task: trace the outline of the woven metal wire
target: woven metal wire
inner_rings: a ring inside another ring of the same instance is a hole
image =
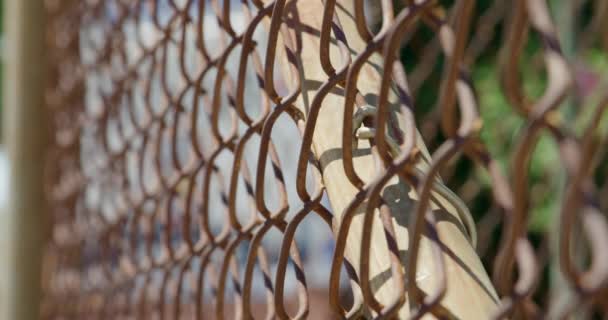
[[[608,226],[604,212],[607,187],[596,179],[607,136],[600,135],[601,120],[608,105],[606,86],[582,131],[572,131],[559,114],[575,95],[573,65],[564,54],[546,0],[495,1],[479,16],[474,15],[474,1],[458,0],[448,8],[437,1],[403,1],[398,12],[388,0],[377,4],[383,19],[379,32],[370,33],[363,1],[354,1],[357,29],[345,34],[334,12],[340,2],[324,0],[320,38],[319,60],[327,77],[306,113],[292,105],[309,84],[275,74],[275,55],[284,54],[294,75],[301,71],[297,39],[279,36],[298,18],[286,1],[104,0],[78,1],[47,1],[49,78],[46,99],[54,132],[47,169],[47,191],[53,223],[45,256],[43,318],[247,318],[263,316],[283,318],[394,315],[404,302],[382,307],[369,292],[369,280],[356,273],[344,256],[352,210],[337,225],[324,191],[321,160],[311,150],[317,111],[329,90],[344,90],[346,115],[342,133],[344,170],[350,182],[361,191],[347,207],[354,208],[366,201],[384,215],[391,216],[379,199],[379,187],[397,175],[417,189],[420,197],[411,231],[408,270],[416,270],[418,244],[425,221],[435,174],[455,175],[454,158],[464,156],[489,177],[494,203],[478,224],[480,256],[488,263],[499,298],[493,318],[564,317],[584,309],[587,316],[608,314]],[[514,112],[525,121],[517,133],[508,169],[500,166],[479,137],[484,128],[478,113],[493,106],[478,105],[478,95],[469,76],[496,35],[496,25],[503,27],[500,66],[502,91]],[[557,146],[564,175],[558,227],[544,237],[557,239],[554,251],[532,243],[527,228],[531,205],[529,164],[540,134],[548,135]],[[411,165],[420,156],[412,141],[399,141],[401,148],[391,149],[386,97],[391,86],[400,88],[402,103],[417,117],[414,98],[438,67],[441,58],[443,67],[437,107],[426,114],[419,127],[425,141],[441,133],[441,143],[426,142],[433,152],[428,173],[421,176]],[[384,56],[375,121],[365,124],[376,130],[370,138],[383,171],[365,185],[353,166],[353,114],[363,106],[358,99],[358,69],[377,51]],[[295,235],[309,219],[325,233],[336,237],[331,258],[314,287],[302,251],[311,235]],[[538,97],[528,96],[520,76],[522,52],[531,34],[543,43],[537,58],[546,71],[547,85]],[[539,297],[543,269],[551,262],[558,266],[571,296],[563,307],[549,311],[550,297]],[[412,70],[406,70],[399,61],[398,48],[427,28],[435,37],[419,48],[419,57]],[[607,43],[602,18],[608,15],[605,0],[587,3],[595,9],[583,40],[589,43]],[[328,46],[334,40],[345,56],[350,56],[349,37],[362,37],[369,45],[342,66],[331,64]],[[415,309],[414,318],[430,313],[441,317],[441,295],[429,302],[414,287],[404,286],[401,292],[425,307]],[[393,272],[404,283],[415,283],[415,272]],[[501,236],[496,253],[486,249],[499,228]],[[391,219],[382,219],[388,238],[394,232]],[[371,249],[361,242],[363,259],[369,259]],[[586,258],[577,260],[572,248],[586,252]],[[468,202],[465,188],[455,192]],[[369,307],[373,313],[351,312]],[[372,232],[367,224],[362,234]]]

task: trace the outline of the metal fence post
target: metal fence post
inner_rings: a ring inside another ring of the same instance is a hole
[[[3,101],[5,142],[7,147],[10,169],[7,230],[10,237],[10,245],[6,256],[9,272],[5,275],[7,284],[1,309],[3,319],[35,319],[39,316],[41,258],[46,220],[43,190],[43,168],[47,130],[44,103],[45,58],[44,31],[44,10],[43,1],[28,0],[5,1],[5,42],[4,97]]]

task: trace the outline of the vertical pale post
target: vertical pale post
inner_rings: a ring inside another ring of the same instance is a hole
[[[447,291],[440,306],[450,314],[460,319],[488,319],[495,310],[498,298],[486,272],[479,258],[463,232],[464,228],[454,206],[446,199],[437,196],[447,210],[441,213],[436,229],[444,246],[442,252],[447,280]],[[313,141],[313,152],[322,165],[324,181],[338,226],[345,209],[359,191],[349,181],[343,169],[341,150],[342,127],[344,95],[337,89],[325,98],[317,121]],[[301,38],[302,50],[298,57],[301,67],[299,76],[303,85],[302,94],[296,103],[302,111],[308,110],[307,102],[312,101],[319,88],[317,84],[327,82],[327,76],[321,66],[319,55],[319,33],[322,23],[323,1],[296,1],[298,19],[293,19],[289,29]],[[395,178],[388,183],[382,194],[392,211],[398,245],[403,266],[407,266],[408,226],[409,215],[413,214],[416,196],[409,186]],[[396,289],[389,279],[390,275],[389,253],[378,213],[375,215],[372,236],[372,253],[369,263],[372,286],[376,299],[385,305],[395,297]],[[430,241],[426,235],[422,235],[418,259],[417,286],[428,295],[437,291],[436,268]],[[354,20],[354,0],[339,1],[336,10],[354,59],[368,45],[359,37]],[[381,79],[382,56],[375,53],[363,68],[359,77],[358,88],[369,104],[374,105]],[[363,218],[360,213],[352,220],[345,255],[353,263],[357,274],[361,252],[361,241],[363,226]],[[355,168],[362,179],[367,182],[376,174],[373,156],[365,152],[354,159]],[[341,66],[342,62],[336,42],[332,40],[330,49],[331,61],[336,66]],[[416,307],[409,298],[398,314],[400,319],[407,319]],[[391,113],[397,117],[396,93],[392,91],[388,100],[393,104]],[[285,79],[292,79],[286,60],[280,62]],[[418,136],[418,148],[428,155],[423,140]],[[359,148],[369,150],[368,141],[359,141]],[[427,164],[421,161],[419,168],[425,171]],[[398,125],[404,131],[404,122],[398,119]]]
[[[44,15],[43,1],[35,0],[4,0],[5,12],[5,22],[3,102],[3,115],[4,137],[9,157],[10,177],[7,213],[8,221],[3,221],[10,238],[7,252],[3,253],[8,272],[2,276],[4,284],[0,313],[1,319],[39,319],[41,258],[46,218],[43,190],[43,168],[47,130],[44,103],[45,58]]]

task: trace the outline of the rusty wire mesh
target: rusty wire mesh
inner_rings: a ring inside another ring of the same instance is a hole
[[[307,237],[295,237],[303,219],[318,221],[337,236],[336,248],[344,252],[348,224],[336,225],[321,180],[323,166],[308,152],[294,152],[310,149],[315,120],[291,105],[307,85],[274,73],[275,50],[285,52],[297,73],[297,44],[277,45],[279,30],[289,26],[291,15],[285,1],[172,1],[68,0],[48,2],[49,85],[46,96],[53,128],[47,190],[53,222],[45,258],[43,313],[44,318],[216,318],[261,316],[337,317],[365,305],[381,313],[366,294],[360,299],[349,292],[359,285],[368,286],[338,253],[326,267],[323,279],[330,288],[312,289],[306,280],[311,277],[299,249]],[[546,0],[495,1],[481,16],[473,16],[473,1],[457,1],[452,6],[435,1],[405,1],[393,11],[390,1],[382,1],[383,25],[377,33],[369,34],[362,1],[354,1],[357,30],[344,31],[335,19],[335,1],[325,0],[321,38],[332,39],[348,50],[347,37],[363,37],[369,45],[338,71],[324,50],[319,50],[319,60],[327,74],[326,88],[344,90],[347,125],[352,119],[352,110],[360,107],[355,66],[365,63],[372,52],[383,52],[385,66],[378,88],[378,111],[385,107],[387,87],[400,87],[401,101],[418,119],[418,127],[433,156],[430,172],[440,172],[448,185],[458,169],[453,158],[466,158],[489,177],[493,204],[479,215],[479,253],[492,273],[499,298],[493,317],[563,317],[580,312],[589,317],[608,314],[608,231],[605,213],[608,184],[597,178],[606,140],[599,132],[608,100],[604,81],[599,85],[597,102],[585,112],[590,115],[582,130],[575,131],[562,119],[567,105],[578,104],[573,65],[563,53]],[[479,136],[483,132],[479,112],[492,107],[479,104],[469,75],[493,38],[499,23],[505,31],[501,46],[500,83],[513,112],[525,121],[511,150],[509,168],[500,167]],[[555,160],[565,173],[558,211],[559,227],[542,235],[541,246],[531,240],[526,226],[532,205],[529,163],[541,133],[550,136],[561,156]],[[432,180],[412,173],[412,161],[419,156],[407,137],[397,152],[392,152],[383,132],[389,120],[380,111],[374,119],[376,152],[386,167],[373,181],[385,181],[398,174],[421,192],[421,203],[415,208],[419,218],[428,202]],[[534,63],[544,63],[547,84],[538,98],[528,95],[520,75],[522,51],[531,34],[543,43]],[[563,307],[549,311],[552,300],[541,280],[549,264],[557,265],[571,294]],[[606,48],[606,1],[588,1],[595,11],[581,42]],[[440,65],[445,69],[440,84],[432,86],[441,101],[421,119],[412,102]],[[344,170],[363,197],[351,199],[353,205],[372,198],[374,184],[362,184],[352,164],[351,130],[344,129]],[[404,69],[395,53],[401,44],[413,40],[423,27],[435,33],[432,40],[416,47],[418,58],[411,69]],[[468,203],[481,192],[472,176],[453,189]],[[440,299],[417,309],[415,315],[440,314]],[[355,282],[339,281],[342,268]],[[489,250],[496,233],[502,234],[495,250]],[[390,219],[382,221],[390,237],[392,228]],[[418,222],[411,239],[422,237]],[[558,246],[550,249],[550,237],[557,239]],[[582,259],[575,257],[572,247],[584,254]],[[231,14],[235,7],[241,8],[237,19]],[[410,299],[422,299],[410,291]]]

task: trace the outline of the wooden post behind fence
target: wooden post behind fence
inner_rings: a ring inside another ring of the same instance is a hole
[[[437,225],[438,234],[443,244],[442,253],[445,267],[447,291],[440,304],[446,315],[454,316],[459,319],[488,319],[495,310],[498,300],[496,293],[480,260],[464,233],[463,223],[452,206],[443,211]],[[341,90],[334,90],[324,98],[316,124],[313,140],[313,150],[322,167],[324,182],[335,215],[336,231],[339,227],[345,209],[358,192],[346,176],[341,155],[344,96]],[[296,1],[297,19],[292,17],[289,27],[293,39],[299,39],[302,47],[299,57],[301,66],[298,75],[292,75],[286,58],[280,63],[284,79],[299,77],[302,84],[302,93],[296,103],[305,114],[318,91],[327,78],[319,58],[321,25],[324,11],[324,1]],[[390,258],[380,216],[377,209],[374,219],[369,266],[372,291],[377,300],[385,306],[395,299],[397,287],[390,279],[391,269]],[[395,178],[387,183],[381,195],[391,210],[402,267],[407,267],[408,251],[408,225],[409,215],[413,214],[416,197],[408,185]],[[424,233],[422,237],[417,266],[417,286],[428,295],[432,294],[438,290],[437,272],[428,234]],[[337,1],[336,12],[350,48],[352,59],[365,50],[367,43],[359,37],[354,20],[354,0]],[[382,55],[375,53],[362,69],[357,86],[369,105],[373,105],[381,80]],[[363,224],[363,208],[351,223],[345,254],[353,265],[358,276]],[[368,183],[376,173],[377,161],[368,151],[354,156],[354,164],[359,176]],[[344,65],[333,33],[330,51],[331,63],[336,66]],[[406,302],[399,312],[399,319],[407,319],[417,307],[405,294]],[[391,113],[396,113],[396,93],[392,89],[388,101],[393,105]],[[362,139],[359,143],[359,150],[370,150],[370,144]],[[417,138],[417,147],[424,153],[428,153],[422,139]],[[421,161],[417,166],[423,171],[427,165]],[[404,132],[404,121],[398,121],[399,128]]]

